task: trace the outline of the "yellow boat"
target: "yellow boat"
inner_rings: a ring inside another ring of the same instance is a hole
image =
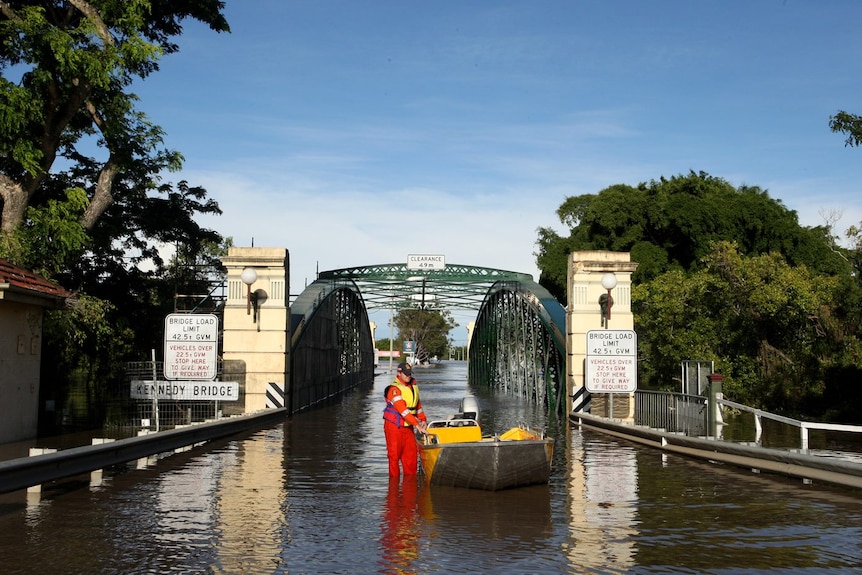
[[[446,420],[429,422],[427,433],[418,438],[423,472],[430,484],[488,490],[492,491],[535,484],[547,483],[549,479],[554,442],[541,431],[522,426],[512,428],[502,434],[484,437],[476,417],[478,410],[466,412],[462,401],[462,412]]]

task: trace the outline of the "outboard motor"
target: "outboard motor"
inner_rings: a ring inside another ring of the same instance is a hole
[[[478,423],[479,417],[479,408],[478,403],[475,397],[470,395],[464,397],[461,401],[459,409],[461,413],[459,417],[467,419],[475,419]]]

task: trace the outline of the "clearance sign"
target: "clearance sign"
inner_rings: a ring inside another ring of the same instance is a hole
[[[409,254],[407,257],[407,264],[406,266],[408,270],[441,270],[445,269],[445,256],[441,254]]]

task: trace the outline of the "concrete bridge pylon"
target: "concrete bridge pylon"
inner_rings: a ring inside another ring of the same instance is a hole
[[[221,259],[227,270],[227,297],[223,318],[223,357],[224,361],[237,360],[245,363],[245,413],[259,411],[266,407],[267,384],[271,382],[280,384],[282,390],[289,383],[290,353],[289,253],[287,249],[266,247],[229,247],[227,256]],[[249,284],[244,282],[254,280]]]
[[[613,414],[618,418],[632,418],[634,407],[632,394],[623,393],[590,395],[585,388],[586,335],[588,331],[602,329],[633,330],[633,315],[631,307],[631,276],[639,265],[631,260],[629,252],[596,251],[574,251],[569,255],[568,268],[566,322],[567,372],[567,395],[570,401],[567,412],[589,411],[595,414]],[[611,290],[611,319],[604,325],[601,300],[607,297],[608,291],[602,284],[602,278],[607,274],[613,274],[617,283]],[[613,409],[610,409],[610,400],[614,400]]]

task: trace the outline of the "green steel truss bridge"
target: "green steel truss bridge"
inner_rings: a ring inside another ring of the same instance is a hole
[[[475,310],[477,314],[468,353],[470,384],[489,386],[546,406],[549,411],[561,414],[565,407],[566,380],[565,309],[528,274],[489,268],[450,264],[441,269],[408,269],[407,264],[382,264],[325,271],[297,297],[291,307],[291,383],[286,398],[290,412],[301,411],[340,395],[349,389],[372,381],[374,374],[374,347],[368,316],[369,309],[398,310],[412,308],[435,310]]]

